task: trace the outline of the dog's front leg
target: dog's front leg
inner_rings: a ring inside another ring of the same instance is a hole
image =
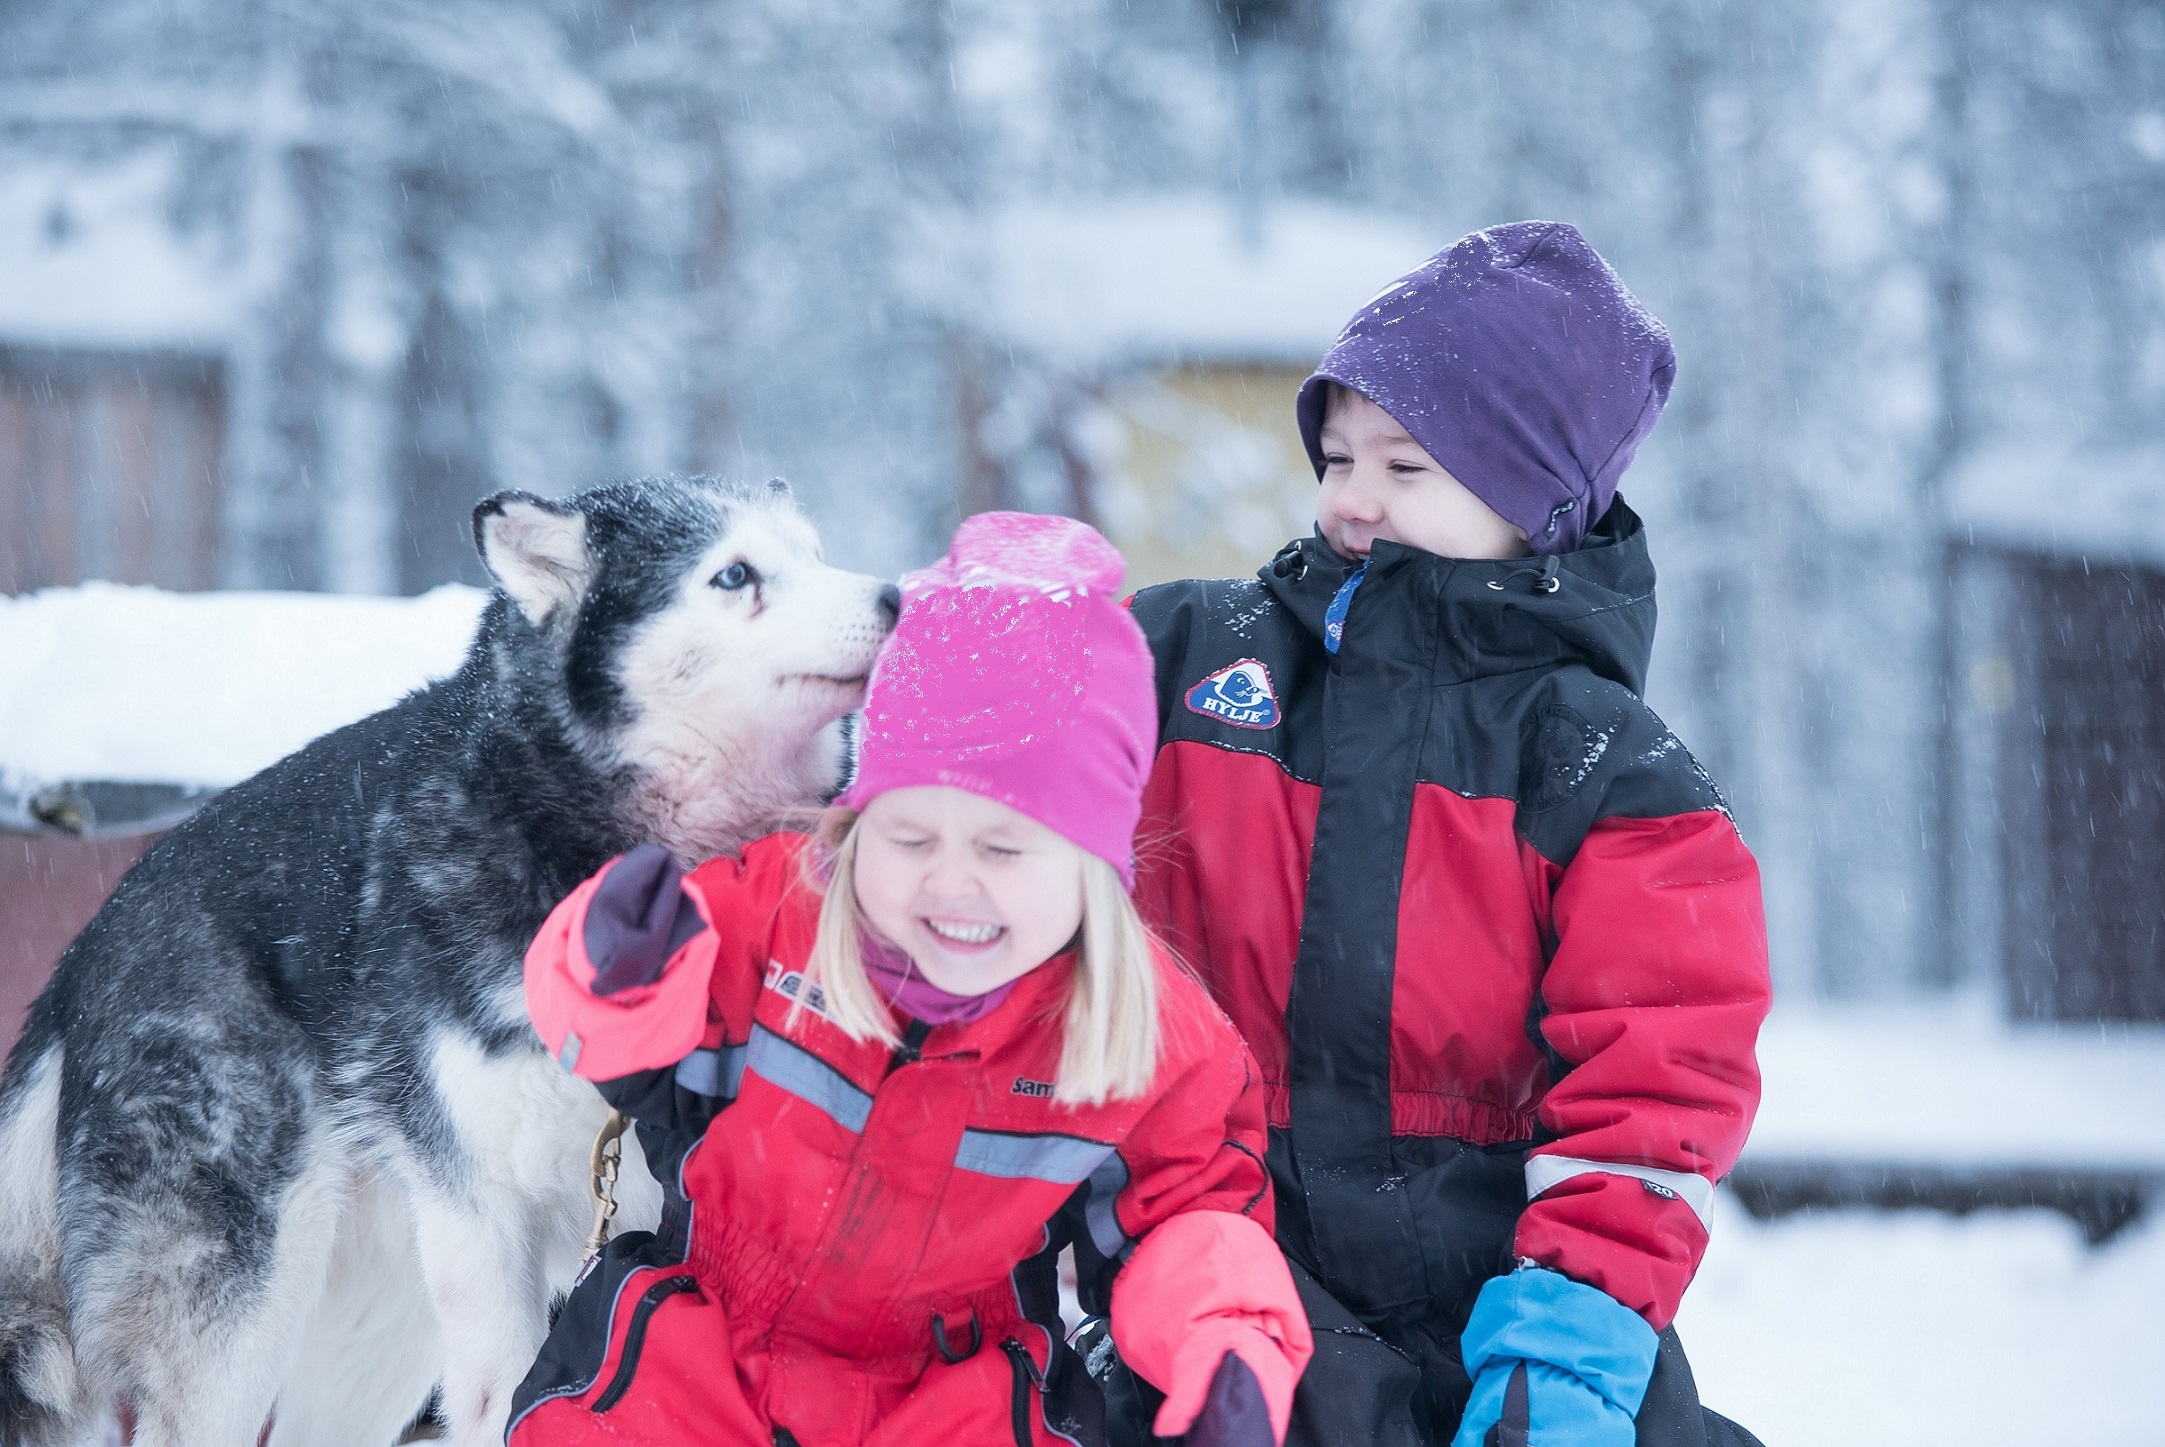
[[[445,1350],[441,1405],[452,1441],[460,1447],[495,1447],[503,1441],[512,1393],[529,1370],[546,1334],[549,1288],[536,1239],[538,1225],[516,1191],[479,1183],[473,1195],[461,1198],[424,1192],[415,1202],[417,1244]]]
[[[302,1334],[278,1398],[275,1428],[267,1447],[384,1447],[413,1418],[441,1376],[443,1352],[415,1249],[406,1183],[365,1170],[356,1172],[354,1193],[338,1232],[328,1277],[312,1321]]]
[[[491,1057],[449,1033],[437,1041],[433,1067],[438,1095],[462,1149],[457,1169],[415,1181],[414,1210],[420,1254],[445,1347],[444,1412],[459,1447],[496,1447],[502,1440],[512,1393],[530,1368],[545,1337],[551,1292],[569,1289],[581,1259],[580,1244],[593,1217],[586,1187],[588,1152],[607,1111],[591,1084],[562,1072],[540,1049]],[[618,1189],[620,1230],[652,1225],[659,1215],[660,1193],[629,1135]]]

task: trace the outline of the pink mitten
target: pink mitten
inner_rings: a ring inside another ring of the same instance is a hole
[[[1268,1232],[1251,1219],[1228,1212],[1199,1210],[1177,1215],[1148,1232],[1115,1282],[1111,1316],[1114,1341],[1125,1363],[1167,1394],[1153,1428],[1160,1435],[1179,1435],[1199,1425],[1218,1431],[1237,1420],[1244,1391],[1238,1371],[1227,1370],[1230,1352],[1259,1389],[1274,1441],[1284,1440],[1294,1387],[1313,1350],[1309,1327],[1287,1266]],[[1247,1447],[1236,1432],[1225,1438],[1226,1447]],[[1216,1407],[1215,1420],[1197,1423],[1207,1406]],[[1223,1369],[1226,1381],[1215,1393]]]
[[[566,1070],[590,1080],[608,1080],[675,1064],[698,1047],[707,1024],[707,997],[715,956],[715,934],[700,926],[696,897],[671,880],[661,881],[651,860],[640,850],[612,861],[556,906],[525,953],[525,985],[529,1014],[543,1043]]]

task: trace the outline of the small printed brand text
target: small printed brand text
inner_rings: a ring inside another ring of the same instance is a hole
[[[809,983],[800,971],[784,969],[779,962],[770,961],[765,977],[765,986],[792,1000],[801,999],[805,1006],[823,1017],[827,1016],[823,991],[816,985]]]

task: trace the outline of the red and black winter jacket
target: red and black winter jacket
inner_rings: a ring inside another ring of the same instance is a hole
[[[1325,649],[1326,613],[1355,568],[1316,537],[1291,544],[1253,581],[1185,581],[1141,591],[1130,605],[1156,656],[1162,734],[1139,836],[1139,902],[1158,930],[1198,970],[1246,1037],[1265,1077],[1281,1244],[1364,1315],[1465,1315],[1483,1279],[1524,1256],[1603,1289],[1660,1328],[1670,1320],[1703,1252],[1712,1186],[1735,1162],[1759,1099],[1754,1040],[1771,998],[1758,871],[1711,779],[1639,698],[1655,625],[1654,577],[1639,519],[1619,500],[1580,551],[1552,559],[1460,562],[1379,541],[1345,611],[1340,651]]]
[[[1122,1355],[1194,1411],[1229,1349],[1261,1377],[1279,1435],[1310,1341],[1294,1288],[1273,1242],[1260,1091],[1239,1036],[1192,978],[1159,954],[1161,1045],[1157,1075],[1142,1096],[1080,1107],[1053,1099],[1074,955],[1065,953],[1021,977],[998,1008],[970,1023],[908,1023],[901,1048],[850,1038],[821,1014],[821,994],[801,974],[816,935],[820,896],[800,883],[803,835],[766,837],[683,878],[700,924],[669,932],[667,965],[652,983],[600,991],[588,913],[606,870],[557,905],[526,955],[528,1005],[547,1048],[633,1117],[689,1207],[688,1261],[644,1260],[582,1311],[592,1330],[558,1330],[515,1402],[512,1442],[779,1441],[778,1427],[803,1446],[1040,1447],[1096,1440],[1087,1378],[1062,1342],[1053,1257],[1073,1244],[1086,1308],[1115,1314]]]

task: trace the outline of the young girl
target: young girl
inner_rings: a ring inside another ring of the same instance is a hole
[[[1004,1447],[1102,1440],[1102,1404],[1061,1335],[1052,1261],[1072,1243],[1087,1308],[1116,1312],[1123,1359],[1168,1395],[1155,1429],[1219,1447],[1268,1447],[1282,1439],[1310,1333],[1273,1233],[1260,1092],[1232,1026],[1145,931],[1132,905],[1132,838],[1155,740],[1150,654],[1116,597],[1121,558],[1089,527],[1064,519],[986,513],[964,523],[947,559],[905,580],[905,609],[871,679],[859,776],[815,838],[778,833],[683,876],[654,848],[624,855],[558,905],[528,953],[526,979],[531,1017],[551,1052],[641,1124],[651,1163],[690,1208],[683,1255],[643,1232],[620,1237],[588,1268],[512,1408],[511,1447],[597,1442]]]

